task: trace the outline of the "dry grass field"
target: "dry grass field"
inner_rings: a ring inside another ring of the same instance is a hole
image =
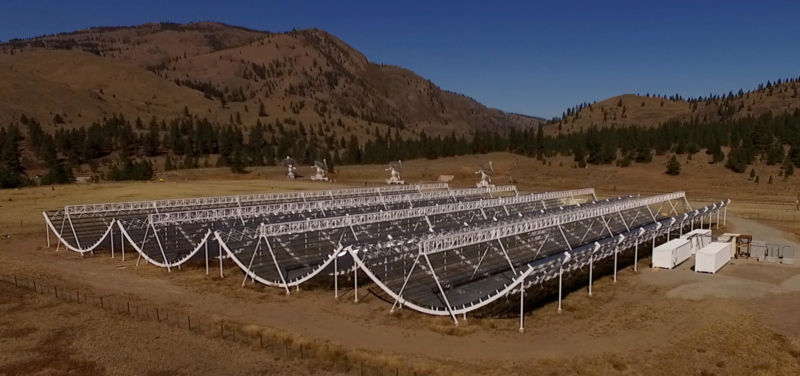
[[[596,280],[592,298],[582,288],[567,295],[561,315],[551,302],[526,313],[526,333],[518,333],[518,318],[471,318],[455,328],[449,320],[405,311],[389,316],[387,305],[363,288],[358,304],[352,304],[352,289],[337,301],[326,286],[310,287],[286,296],[279,290],[251,284],[241,287],[242,275],[233,265],[225,265],[225,279],[192,266],[171,273],[143,264],[137,267],[132,257],[123,262],[102,252],[86,257],[46,248],[41,210],[65,204],[371,185],[380,184],[385,175],[382,166],[346,166],[339,168],[332,184],[285,180],[278,168],[258,168],[245,175],[232,175],[225,169],[177,171],[160,176],[165,181],[63,186],[0,191],[0,275],[39,281],[37,288],[16,288],[11,282],[0,282],[0,374],[323,374],[329,372],[390,375],[433,374],[657,375],[661,374],[744,375],[797,375],[800,369],[800,267],[735,260],[715,276],[697,275],[685,264],[672,271],[650,270],[647,258],[640,260],[638,273],[627,267],[621,270],[616,284],[607,275]],[[754,238],[797,245],[800,215],[794,208],[799,178],[765,185],[770,169],[757,165],[762,183],[757,185],[745,176],[705,164],[704,155],[686,163],[680,177],[666,177],[661,159],[645,166],[572,168],[568,159],[553,159],[546,165],[532,159],[501,153],[428,161],[422,160],[405,162],[404,178],[410,182],[433,181],[441,174],[455,175],[454,186],[467,186],[475,183],[474,166],[494,160],[498,185],[513,180],[523,192],[595,186],[600,196],[685,190],[694,205],[730,197],[734,200],[726,230],[754,234]],[[215,329],[222,321],[236,332],[220,339]],[[63,296],[63,291],[84,295],[83,304]],[[153,320],[153,308],[177,321]],[[183,315],[192,317],[195,329],[183,327]],[[101,296],[115,308],[97,305]],[[123,301],[133,306],[131,315],[126,312]],[[62,290],[62,297],[55,298],[55,286]]]

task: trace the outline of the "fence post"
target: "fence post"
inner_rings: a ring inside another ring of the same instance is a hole
[[[187,322],[188,328],[191,332],[191,322],[190,317],[187,313]]]
[[[160,316],[159,311],[157,306],[155,309],[157,320],[157,322],[160,322]]]
[[[127,308],[128,314],[130,317],[131,313],[130,307],[130,303],[128,300],[127,302]]]

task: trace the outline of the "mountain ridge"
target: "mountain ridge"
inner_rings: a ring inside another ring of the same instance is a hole
[[[373,63],[363,54],[334,35],[315,28],[276,33],[211,22],[184,23],[152,23],[135,26],[97,27],[24,39],[12,39],[0,45],[0,75],[5,83],[0,83],[0,122],[10,123],[24,114],[52,127],[78,127],[99,118],[121,113],[129,117],[174,117],[189,113],[215,122],[251,126],[257,122],[268,123],[289,119],[305,125],[340,128],[340,133],[363,135],[397,129],[406,137],[416,137],[422,132],[437,135],[534,127],[542,123],[541,119],[490,108],[467,96],[442,89],[410,70],[394,65]],[[148,90],[146,85],[138,85],[135,93],[126,84],[148,82],[159,89]],[[77,67],[73,71],[51,74],[63,66]],[[51,124],[56,114],[64,120],[64,124]],[[95,75],[120,80],[100,82]],[[40,98],[32,102],[17,98]]]
[[[683,98],[678,95],[669,96],[661,95],[621,94],[597,102],[581,104],[567,110],[560,119],[550,122],[547,128],[549,133],[571,133],[585,131],[591,127],[620,127],[631,126],[654,127],[670,122],[682,122],[692,124],[700,124],[747,118],[755,118],[768,114],[777,115],[794,112],[800,110],[800,77],[778,79],[774,82],[768,81],[749,91],[740,90],[736,93],[730,92],[726,94],[711,94],[707,97]]]

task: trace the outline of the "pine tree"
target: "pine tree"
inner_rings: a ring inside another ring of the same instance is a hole
[[[774,165],[782,162],[785,156],[785,152],[782,145],[778,143],[774,143],[769,149],[766,161],[767,165]]]
[[[152,157],[157,155],[159,151],[159,136],[158,125],[155,123],[151,123],[147,134],[145,138],[144,145],[144,149],[145,155]]]
[[[680,174],[681,170],[681,166],[675,155],[673,155],[668,161],[666,165],[666,173],[669,175],[676,176]]]
[[[792,174],[793,176],[794,169],[794,165],[790,158],[787,156],[784,160],[782,166],[783,176],[784,174],[785,179],[788,179]]]
[[[241,152],[237,148],[232,154],[231,158],[230,165],[231,172],[235,173],[242,174],[246,172],[245,168],[245,164],[242,157]]]
[[[59,184],[68,184],[74,182],[74,177],[71,168],[67,167],[62,163],[58,162],[50,166],[47,174],[41,178],[41,183],[46,185]]]

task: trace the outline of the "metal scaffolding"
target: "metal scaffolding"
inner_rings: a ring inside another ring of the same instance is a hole
[[[65,209],[43,212],[47,229],[56,235],[59,245],[83,255],[103,247],[121,251],[124,259],[126,245],[135,251],[138,260],[171,270],[193,261],[204,262],[207,275],[215,258],[223,275],[223,260],[230,260],[244,273],[243,286],[248,280],[283,289],[287,293],[314,278],[324,276],[333,279],[334,295],[338,297],[340,277],[351,274],[357,302],[359,272],[393,303],[389,311],[406,307],[426,314],[448,316],[457,324],[459,317],[519,294],[521,332],[524,328],[524,305],[528,288],[558,279],[559,310],[563,291],[563,279],[588,267],[588,291],[591,295],[595,263],[613,261],[613,277],[616,282],[619,254],[633,251],[633,259],[638,261],[640,245],[652,247],[673,235],[725,221],[729,199],[695,209],[690,206],[683,191],[647,197],[627,196],[598,200],[592,188],[519,195],[515,186],[493,186],[486,188],[451,189],[444,183],[330,190],[65,206]]]

